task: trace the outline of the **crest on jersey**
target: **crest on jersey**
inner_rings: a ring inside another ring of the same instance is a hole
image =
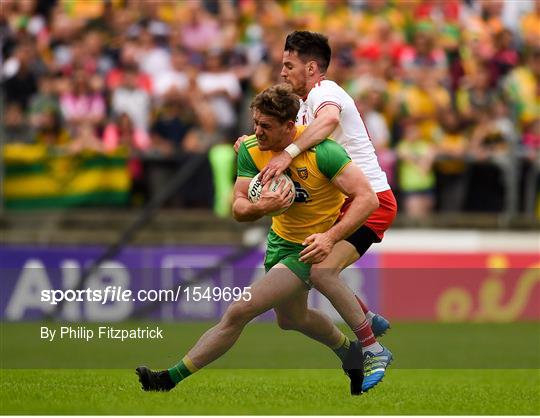
[[[297,168],[297,173],[299,177],[303,180],[306,180],[308,177],[308,171],[306,167],[301,167],[303,168]]]

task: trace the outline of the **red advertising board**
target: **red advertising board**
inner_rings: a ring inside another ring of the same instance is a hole
[[[517,320],[540,320],[540,255],[532,253],[473,253],[388,253],[382,255],[380,277],[381,311],[390,318],[408,320],[470,321],[507,322]]]

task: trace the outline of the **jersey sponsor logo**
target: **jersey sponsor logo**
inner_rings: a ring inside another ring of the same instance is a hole
[[[284,171],[291,179],[292,180],[295,187],[295,197],[294,202],[299,203],[307,203],[311,201],[312,199],[308,191],[302,187],[302,185],[298,182],[293,180],[292,177],[291,170],[292,169],[288,168]],[[307,168],[301,168],[306,170],[306,179],[307,177]],[[297,169],[297,171],[299,170],[301,169]]]
[[[308,171],[306,167],[300,167],[302,168],[297,168],[297,173],[299,177],[303,180],[306,180],[308,177]]]
[[[293,181],[293,182],[295,186],[295,199],[294,201],[298,203],[307,203],[311,201],[312,200],[310,195],[306,189],[302,188],[302,187],[299,182]]]

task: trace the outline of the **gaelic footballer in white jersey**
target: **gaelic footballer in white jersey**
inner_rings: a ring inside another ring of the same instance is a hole
[[[386,175],[379,165],[375,151],[364,123],[357,109],[354,101],[349,94],[334,81],[322,80],[315,85],[309,92],[307,98],[300,100],[300,108],[296,121],[296,125],[309,125],[315,118],[319,110],[328,105],[336,106],[340,111],[340,123],[329,136],[344,147],[354,163],[359,166],[367,177],[376,194],[390,189]]]

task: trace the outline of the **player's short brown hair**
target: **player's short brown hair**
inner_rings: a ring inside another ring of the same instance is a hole
[[[331,55],[331,50],[327,37],[320,33],[307,31],[294,31],[288,35],[285,42],[284,51],[294,52],[297,53],[299,58],[305,63],[310,60],[316,61],[320,71],[324,74],[326,72],[330,63]]]
[[[295,121],[300,105],[298,96],[294,94],[290,86],[284,83],[282,83],[268,88],[256,96],[250,106],[251,111],[258,110],[263,114],[276,118],[281,124],[290,121]]]

